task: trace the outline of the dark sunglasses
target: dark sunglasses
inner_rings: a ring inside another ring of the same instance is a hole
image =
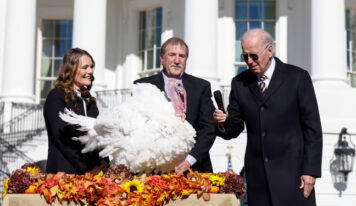
[[[245,59],[243,60],[248,61],[248,57],[250,57],[253,61],[257,61],[259,59],[259,55],[257,54],[261,53],[267,49],[270,44],[267,44],[265,48],[261,51],[255,54],[256,53],[243,53],[240,55],[241,59]]]

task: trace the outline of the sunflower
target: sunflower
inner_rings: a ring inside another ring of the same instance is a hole
[[[211,175],[209,179],[212,183],[212,184],[216,186],[220,186],[224,185],[225,179],[224,177],[220,177],[217,175]]]
[[[142,183],[138,180],[137,180],[134,178],[133,180],[125,182],[124,186],[124,190],[128,193],[132,193],[132,192],[137,194],[141,194],[143,191],[143,187]]]

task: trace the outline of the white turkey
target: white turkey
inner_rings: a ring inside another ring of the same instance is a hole
[[[82,151],[84,153],[97,149],[101,150],[99,154],[102,157],[112,156],[110,164],[113,165],[123,164],[129,167],[132,172],[138,173],[161,172],[169,172],[173,170],[176,165],[183,161],[194,145],[196,132],[192,126],[186,121],[182,121],[180,117],[177,117],[172,103],[167,100],[164,94],[156,86],[146,83],[132,85],[131,89],[132,95],[127,98],[124,102],[113,107],[101,110],[97,119],[79,115],[66,109],[60,116],[65,122],[79,126],[79,130],[88,132],[87,135],[73,138],[85,145]]]

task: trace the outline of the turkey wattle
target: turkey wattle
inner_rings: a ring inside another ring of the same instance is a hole
[[[156,86],[146,83],[142,83],[131,86],[132,96],[129,96],[125,101],[118,105],[113,107],[101,110],[97,119],[79,115],[66,109],[60,116],[65,122],[79,126],[79,130],[83,131],[87,131],[87,135],[72,138],[85,145],[82,151],[84,153],[97,149],[101,150],[99,154],[102,157],[112,156],[111,165],[126,164],[134,173],[165,172],[174,171],[174,167],[183,161],[194,145],[196,132],[192,126],[187,122],[176,116],[176,112],[171,102],[168,102],[164,94]]]

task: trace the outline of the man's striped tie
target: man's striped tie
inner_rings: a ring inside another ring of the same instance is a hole
[[[262,95],[265,95],[265,92],[267,88],[266,89],[266,85],[264,81],[267,79],[267,76],[264,75],[260,77],[260,82],[259,80],[258,85],[260,89]]]

